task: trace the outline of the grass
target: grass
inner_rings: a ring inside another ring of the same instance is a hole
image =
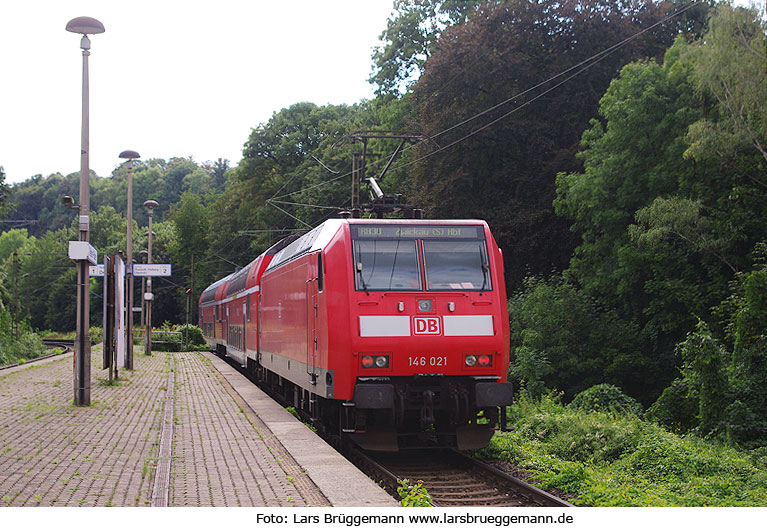
[[[740,451],[725,443],[707,441],[693,435],[679,436],[635,416],[610,412],[588,412],[565,407],[550,396],[536,402],[522,397],[512,409],[512,417],[515,428],[512,432],[496,434],[487,448],[477,452],[478,458],[503,460],[514,464],[530,474],[530,481],[543,489],[555,488],[571,495],[570,502],[583,506],[766,506],[767,499],[767,449],[750,452]]]

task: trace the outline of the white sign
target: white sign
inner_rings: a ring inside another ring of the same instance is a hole
[[[93,264],[97,264],[97,251],[89,242],[83,241],[69,241],[68,257],[72,260],[86,260]]]
[[[89,275],[92,277],[103,277],[104,275],[104,264],[95,264],[97,265],[93,265],[89,266]]]
[[[172,264],[162,264],[156,263],[142,264],[133,264],[133,276],[145,276],[149,277],[160,276],[171,276]]]
[[[124,367],[126,351],[125,334],[125,300],[124,285],[126,269],[125,264],[119,255],[115,255],[115,262],[114,266],[115,276],[115,326],[116,361],[117,367]]]

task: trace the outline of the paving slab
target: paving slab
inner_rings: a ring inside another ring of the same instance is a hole
[[[0,371],[0,506],[271,506],[391,506],[397,503],[351,465],[339,460],[340,456],[321,447],[324,442],[222,361],[202,353],[134,353],[134,370],[120,370],[118,382],[109,384],[106,370],[100,369],[100,346],[92,349],[91,407],[73,406],[73,356],[54,357],[36,365]]]
[[[328,499],[332,506],[365,506],[390,507],[399,505],[392,497],[304,424],[293,416],[252,383],[219,357],[206,352],[209,360],[277,438],[289,453]]]

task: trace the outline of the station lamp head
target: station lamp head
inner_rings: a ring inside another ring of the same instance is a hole
[[[82,35],[104,33],[105,29],[102,23],[95,18],[82,16],[83,17],[77,17],[69,21],[66,26],[66,30],[73,33],[84,34]]]
[[[93,17],[83,17],[85,16],[75,18],[69,21],[66,26],[66,31],[82,35],[80,46],[86,53],[90,48],[90,41],[87,36],[104,33],[105,29],[102,23]]]
[[[151,211],[159,206],[158,202],[154,200],[148,200],[143,203],[145,208]]]
[[[66,195],[68,196],[62,196],[60,200],[63,206],[68,209],[77,209],[79,208],[75,203],[74,199],[70,196]]]
[[[140,158],[140,156],[137,151],[129,150],[125,150],[119,154],[119,158],[126,159],[136,159]]]

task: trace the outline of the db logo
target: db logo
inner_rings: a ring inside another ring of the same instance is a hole
[[[415,333],[417,335],[438,335],[441,333],[440,320],[438,317],[414,317]]]

